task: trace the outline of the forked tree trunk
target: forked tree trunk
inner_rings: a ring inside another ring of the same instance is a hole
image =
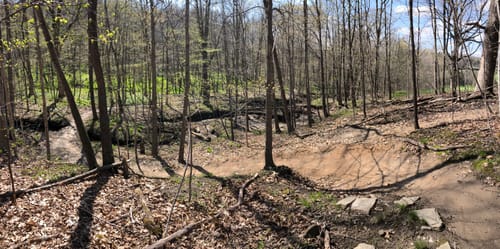
[[[475,91],[479,91],[485,94],[489,95],[493,94],[494,82],[494,77],[497,58],[498,50],[498,45],[499,35],[498,31],[499,27],[499,18],[497,12],[498,0],[490,0],[490,9],[486,26],[484,32],[483,47],[483,51],[481,59],[480,67],[478,75],[478,83],[476,87]]]

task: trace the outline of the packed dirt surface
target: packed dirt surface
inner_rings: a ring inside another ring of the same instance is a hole
[[[285,165],[324,188],[333,190],[358,191],[362,192],[383,191],[402,194],[418,195],[429,201],[431,206],[435,206],[445,217],[448,229],[457,236],[457,243],[463,248],[500,248],[500,193],[498,185],[489,186],[483,183],[471,172],[471,161],[452,163],[447,154],[434,152],[415,147],[404,140],[414,131],[411,114],[408,110],[406,116],[391,123],[370,125],[370,121],[363,123],[360,117],[344,117],[339,120],[322,122],[312,130],[299,130],[299,134],[310,134],[305,139],[286,135],[275,136],[274,151],[276,165]],[[250,147],[243,146],[223,149],[209,153],[202,150],[207,148],[201,145],[195,155],[204,155],[194,159],[194,164],[199,164],[208,172],[217,176],[250,175],[260,171],[263,165],[263,136],[250,138]],[[420,126],[423,130],[455,123],[471,122],[490,119],[491,115],[481,103],[450,103],[451,111],[427,112],[420,116]],[[368,115],[373,117],[392,110],[378,109]],[[498,121],[492,121],[494,127],[498,127]]]
[[[447,241],[454,248],[500,248],[500,194],[498,176],[498,164],[491,169],[494,174],[484,175],[474,171],[478,160],[483,164],[494,160],[500,139],[500,121],[487,111],[482,101],[458,102],[434,98],[421,101],[420,130],[415,131],[411,117],[411,105],[407,102],[381,104],[371,110],[365,120],[359,113],[335,115],[306,129],[303,123],[295,135],[274,134],[274,158],[276,165],[285,165],[275,172],[263,171],[264,136],[261,132],[247,133],[237,129],[235,142],[221,137],[213,137],[211,141],[193,140],[193,173],[198,176],[193,179],[193,202],[189,201],[186,188],[181,190],[176,205],[172,203],[185,168],[177,162],[178,144],[161,146],[159,159],[136,153],[133,147],[120,147],[120,157],[129,158],[129,167],[137,176],[127,180],[118,175],[103,174],[85,179],[76,184],[62,185],[37,193],[22,196],[16,205],[7,205],[8,195],[0,195],[0,230],[8,232],[0,236],[0,247],[13,248],[25,248],[31,244],[50,248],[85,247],[142,248],[159,238],[158,229],[147,221],[147,213],[152,212],[154,224],[165,224],[169,213],[173,211],[171,226],[167,229],[170,234],[193,222],[197,222],[221,211],[219,218],[204,224],[194,233],[180,238],[169,246],[173,248],[324,248],[327,240],[333,248],[353,248],[360,243],[371,243],[380,248],[417,248],[416,242],[423,243],[429,248],[435,248]],[[82,156],[74,127],[68,127],[58,132],[52,141],[54,154],[64,160],[74,162]],[[54,171],[58,166],[34,166],[21,160],[14,167],[18,188],[27,188],[33,184],[44,184],[43,174]],[[414,218],[414,209],[436,208],[445,224],[444,231],[421,231],[422,222]],[[354,196],[378,199],[369,215],[363,215],[336,205],[340,199]],[[222,211],[237,201],[240,185],[256,173],[261,176],[248,186],[246,202],[234,212]],[[404,196],[420,196],[420,200],[412,207],[395,206],[393,202]],[[9,190],[8,174],[2,169],[0,189],[2,194]],[[312,237],[305,236],[310,229],[317,230]],[[89,112],[83,112],[84,119],[89,119]]]

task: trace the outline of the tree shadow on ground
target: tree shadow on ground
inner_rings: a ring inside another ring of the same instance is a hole
[[[171,176],[173,176],[177,174],[168,163],[167,161],[160,156],[157,156],[154,158],[160,162],[163,169]]]
[[[107,183],[112,176],[111,172],[106,171],[101,173],[97,177],[96,182],[86,189],[82,196],[80,200],[80,205],[78,209],[78,214],[79,218],[77,226],[71,235],[70,242],[70,247],[75,249],[76,248],[89,248],[91,240],[92,225],[94,218],[94,206],[97,196]]]

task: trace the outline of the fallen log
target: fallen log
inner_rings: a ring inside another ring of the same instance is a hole
[[[99,172],[106,171],[112,169],[116,169],[122,166],[124,162],[119,162],[108,165],[107,165],[90,170],[78,175],[59,181],[53,183],[47,184],[41,186],[18,190],[14,193],[18,197],[22,195],[34,192],[51,188],[57,186],[73,182],[77,180],[82,179]],[[0,195],[0,199],[2,198],[9,197],[13,194],[12,191],[11,191],[4,194]]]
[[[233,211],[243,204],[244,201],[245,191],[248,186],[260,176],[257,172],[253,177],[249,179],[243,184],[239,190],[239,193],[237,203],[224,210],[221,210],[213,216],[205,218],[199,221],[191,223],[181,229],[166,237],[157,241],[153,244],[144,248],[147,249],[156,249],[163,248],[167,243],[172,241],[178,238],[191,232],[198,227],[203,224],[211,221],[216,219],[224,214],[224,213]]]

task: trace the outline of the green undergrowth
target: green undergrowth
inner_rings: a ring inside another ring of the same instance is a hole
[[[473,170],[481,177],[489,177],[496,182],[500,182],[500,156],[496,155],[490,155],[485,157],[481,157],[472,162],[472,166]]]

